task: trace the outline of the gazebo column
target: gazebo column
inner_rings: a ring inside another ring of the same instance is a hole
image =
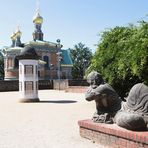
[[[25,47],[23,52],[18,56],[19,62],[19,86],[20,98],[20,102],[39,102],[38,93],[38,57],[34,49],[34,48],[29,47]]]

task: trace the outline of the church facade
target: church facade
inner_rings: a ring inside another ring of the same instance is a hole
[[[28,42],[22,43],[21,40],[21,34],[22,34],[19,28],[11,36],[12,44],[10,47],[6,47],[3,49],[4,57],[4,69],[5,75],[4,79],[7,80],[18,80],[19,75],[18,72],[18,61],[17,57],[20,53],[24,47],[28,46],[33,47],[40,58],[39,63],[38,71],[38,75],[40,80],[54,79],[58,79],[59,77],[62,79],[70,79],[71,77],[72,61],[68,50],[66,50],[62,49],[62,45],[60,44],[60,40],[58,39],[56,43],[51,42],[47,41],[44,41],[44,35],[42,31],[42,27],[43,19],[40,14],[38,10],[33,19],[34,26],[33,39],[33,40]]]

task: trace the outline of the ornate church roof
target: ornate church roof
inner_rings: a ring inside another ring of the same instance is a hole
[[[57,53],[59,49],[59,44],[58,42],[56,43],[48,41],[43,40],[43,33],[41,29],[43,21],[43,17],[40,15],[39,8],[36,11],[35,15],[33,18],[33,23],[35,24],[34,28],[35,27],[33,34],[33,40],[27,42],[21,43],[21,34],[22,34],[19,28],[19,25],[16,30],[16,31],[13,32],[11,36],[12,44],[10,47],[5,48],[5,56],[18,56],[20,60],[21,59],[38,59],[40,58],[36,55],[43,52]],[[62,53],[61,67],[62,66],[64,66],[71,67],[73,63],[72,62],[71,58],[68,51],[63,49],[61,49],[62,47],[61,43],[60,46],[61,44],[60,49]],[[24,47],[26,48],[23,48]]]
[[[72,67],[73,65],[73,63],[70,57],[69,52],[68,50],[61,50],[62,54],[62,57],[61,66],[66,67]]]

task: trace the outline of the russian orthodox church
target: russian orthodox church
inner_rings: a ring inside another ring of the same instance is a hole
[[[43,18],[40,14],[38,10],[33,18],[34,28],[33,36],[33,40],[28,42],[24,43],[21,42],[21,36],[22,34],[19,28],[11,35],[12,44],[10,47],[6,47],[3,49],[4,55],[4,69],[5,75],[4,79],[7,80],[18,80],[19,75],[18,72],[18,59],[16,58],[21,52],[24,47],[29,46],[35,49],[36,52],[40,58],[39,62],[38,75],[40,80],[55,79],[57,79],[60,74],[60,78],[65,79],[70,79],[71,77],[72,61],[68,50],[61,49],[62,47],[58,38],[57,43],[50,42],[43,39],[44,35],[42,31]]]

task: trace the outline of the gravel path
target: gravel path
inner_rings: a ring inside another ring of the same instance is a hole
[[[18,103],[19,96],[19,92],[0,92],[0,148],[99,148],[103,147],[79,136],[79,131],[78,120],[86,119],[90,118],[95,110],[95,106],[94,102],[88,102],[84,100],[84,94],[68,93],[63,92],[65,91],[45,90],[41,90],[39,93],[39,97],[41,101],[40,103]]]

